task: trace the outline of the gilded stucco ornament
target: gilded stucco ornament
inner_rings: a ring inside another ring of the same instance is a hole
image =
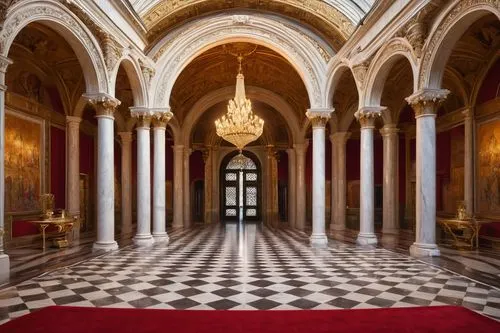
[[[367,73],[369,68],[370,62],[371,61],[365,61],[363,62],[352,66],[353,75],[359,88],[364,89],[365,86],[367,81]]]
[[[149,85],[150,84],[152,79],[156,72],[153,66],[149,65],[146,61],[139,58],[138,60],[141,70],[141,71],[146,83]]]

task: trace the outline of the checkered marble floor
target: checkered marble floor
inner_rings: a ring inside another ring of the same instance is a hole
[[[331,240],[328,249],[313,249],[308,246],[306,234],[290,230],[271,230],[258,224],[229,224],[174,231],[169,245],[142,249],[131,246],[64,268],[50,272],[0,291],[0,323],[45,306],[62,305],[105,307],[185,309],[311,309],[364,308],[440,305],[461,305],[500,320],[500,291],[492,287],[400,254],[379,248],[362,248]]]

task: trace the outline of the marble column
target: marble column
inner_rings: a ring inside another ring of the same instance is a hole
[[[10,261],[8,256],[4,251],[5,215],[5,172],[4,168],[5,150],[5,92],[7,88],[5,84],[5,76],[8,65],[12,64],[12,61],[6,57],[0,56],[0,283],[8,279],[10,274]]]
[[[412,210],[411,197],[412,197],[411,192],[411,180],[412,176],[411,171],[412,171],[411,158],[411,140],[410,133],[406,131],[405,136],[405,215],[405,221],[413,221],[414,217],[412,214],[413,208]]]
[[[137,229],[135,237],[133,239],[135,245],[140,246],[153,246],[154,240],[151,234],[151,158],[150,136],[151,116],[148,111],[132,111],[132,115],[138,119],[136,127],[137,135]]]
[[[395,124],[387,124],[380,130],[383,140],[383,234],[397,234],[399,230],[398,201],[399,197],[398,178],[398,157],[399,143],[398,130]]]
[[[308,146],[307,140],[305,143],[298,143],[294,144],[294,147],[296,159],[296,201],[295,228],[300,230],[304,230],[306,226],[306,195],[305,172],[305,162],[306,154]]]
[[[98,122],[97,167],[97,239],[93,246],[94,250],[114,250],[119,247],[114,239],[114,227],[115,223],[114,206],[115,202],[114,193],[114,112],[121,102],[105,94],[99,94],[97,95],[87,95],[89,102],[93,105],[96,110],[96,117]]]
[[[183,196],[183,165],[184,145],[173,145],[174,156],[174,177],[173,184],[174,188],[173,195],[174,202],[173,213],[173,221],[172,226],[175,228],[179,228],[183,227]]]
[[[211,212],[212,202],[212,164],[211,147],[207,146],[203,151],[204,169],[205,170],[204,177],[205,175],[204,184],[204,224],[208,224],[212,223],[212,216]]]
[[[314,110],[310,109],[307,113],[307,117],[311,120],[313,131],[312,135],[313,141],[313,157],[312,164],[313,168],[312,191],[312,233],[310,239],[311,246],[316,247],[327,247],[328,241],[325,231],[325,212],[326,208],[325,199],[325,141],[326,125],[333,110]]]
[[[121,210],[121,235],[128,235],[132,233],[132,140],[133,142],[132,132],[119,132],[118,134],[121,140],[121,176],[121,197],[122,201]]]
[[[218,147],[212,147],[211,152],[211,162],[212,166],[211,170],[212,174],[212,198],[211,215],[211,219],[214,223],[218,223],[220,219],[219,204],[219,193],[220,189],[219,178],[219,152]]]
[[[183,215],[184,221],[183,226],[187,228],[192,225],[191,210],[191,204],[190,206],[191,201],[190,177],[190,156],[193,151],[189,148],[184,148],[183,169],[184,184],[183,195],[184,195],[183,202]]]
[[[67,116],[66,119],[67,155],[67,178],[66,201],[66,209],[69,215],[76,216],[80,214],[80,191],[79,180],[80,176],[79,167],[80,158],[79,153],[79,132],[81,117]]]
[[[474,140],[473,113],[472,109],[467,109],[463,112],[464,116],[464,128],[465,132],[464,145],[465,145],[464,150],[464,200],[467,216],[474,216],[474,155],[473,157],[474,149]]]
[[[332,198],[331,206],[332,212],[331,217],[330,232],[333,233],[344,230],[346,226],[346,199],[347,191],[346,168],[346,144],[351,134],[350,132],[336,132],[330,136],[332,143]]]
[[[435,120],[439,106],[445,99],[450,91],[442,90],[425,89],[417,92],[406,99],[415,111],[416,125],[416,239],[414,244],[410,248],[410,254],[414,256],[439,256],[440,252],[436,242],[436,134]]]
[[[288,159],[288,188],[287,186],[288,194],[287,198],[288,202],[288,222],[290,227],[294,228],[296,223],[295,219],[296,209],[295,199],[296,195],[296,167],[295,154],[295,150],[290,148],[291,149],[287,149]]]
[[[382,108],[378,107],[363,107],[354,114],[360,123],[361,131],[360,166],[360,231],[357,238],[357,244],[362,245],[372,245],[377,244],[377,238],[374,232],[374,157],[373,138],[376,118],[380,116]]]
[[[166,128],[168,121],[172,118],[173,114],[169,111],[164,112],[158,112],[153,115],[154,155],[153,178],[154,176],[153,185],[153,236],[155,244],[167,244],[169,240],[166,230],[166,168],[165,164],[166,148]]]

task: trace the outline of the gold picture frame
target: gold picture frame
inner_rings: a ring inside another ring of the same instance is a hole
[[[44,128],[43,120],[32,117],[10,110],[6,110],[5,121],[5,212],[12,215],[33,214],[40,212],[40,204],[39,200],[43,189],[44,155]]]

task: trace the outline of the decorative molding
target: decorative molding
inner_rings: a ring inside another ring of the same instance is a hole
[[[450,91],[446,89],[423,89],[410,96],[405,99],[408,103],[414,110],[416,118],[422,116],[428,115],[435,116],[437,113],[439,107],[446,99]]]
[[[96,46],[90,36],[80,23],[73,18],[73,16],[66,12],[63,8],[58,6],[54,3],[49,5],[48,3],[38,4],[31,3],[24,6],[20,6],[13,14],[8,16],[6,20],[0,35],[0,54],[6,55],[8,51],[6,48],[9,41],[10,43],[18,32],[19,28],[25,26],[28,22],[32,22],[38,17],[46,19],[49,17],[69,30],[76,36],[86,49],[92,62],[95,66],[96,75],[100,89],[104,90],[107,86],[105,66],[101,61],[101,55],[100,51]]]
[[[433,20],[443,6],[445,1],[443,0],[435,0],[427,2],[429,3],[423,8],[402,27],[396,32],[395,37],[403,37],[410,43],[417,58],[421,58],[423,49],[426,39],[428,36],[428,29]]]
[[[251,21],[250,16],[246,15],[233,15],[231,16],[232,22],[232,24],[237,25],[246,25],[251,24]]]
[[[289,31],[285,25],[280,24],[276,28],[276,22],[272,22],[273,26],[269,26],[269,19],[256,15],[251,15],[253,24],[249,26],[231,24],[230,17],[225,17],[207,19],[197,24],[187,28],[175,37],[175,41],[169,40],[168,50],[163,45],[159,52],[168,53],[168,60],[158,59],[158,53],[152,57],[160,60],[160,65],[164,68],[158,78],[156,90],[155,105],[162,105],[166,104],[174,82],[182,67],[185,60],[190,58],[195,52],[212,43],[220,40],[227,36],[248,36],[265,41],[285,53],[294,66],[298,67],[303,75],[311,106],[321,106],[322,97],[320,83],[325,71],[320,70],[326,63],[322,55],[308,40],[304,41],[309,46],[307,50],[303,48],[297,48],[297,40],[291,41],[292,38],[298,39],[294,30]],[[174,52],[167,51],[175,48]],[[196,35],[196,39],[192,38]]]
[[[425,80],[428,75],[429,77],[432,70],[431,58],[435,51],[437,51],[438,44],[442,41],[444,34],[448,31],[449,27],[456,23],[456,18],[477,6],[486,5],[491,6],[493,10],[500,10],[500,0],[459,0],[456,4],[446,15],[439,25],[435,32],[432,35],[426,46],[426,52],[423,54],[418,81],[420,88],[425,88]]]
[[[363,90],[366,84],[367,80],[367,75],[370,64],[369,60],[360,63],[352,66],[352,72],[356,82],[358,86],[361,90]]]
[[[116,41],[112,36],[103,29],[81,8],[71,0],[63,0],[63,4],[80,19],[87,28],[91,31],[98,41],[101,47],[105,61],[106,67],[108,71],[112,71],[123,53],[123,46]]]
[[[89,94],[82,95],[96,110],[96,117],[109,117],[113,118],[115,112],[117,108],[121,103],[120,101],[106,94],[97,94],[93,95]]]
[[[145,81],[148,85],[150,84],[153,77],[156,73],[155,69],[144,61],[143,59],[139,58],[138,61],[142,72],[143,78],[144,76]]]

